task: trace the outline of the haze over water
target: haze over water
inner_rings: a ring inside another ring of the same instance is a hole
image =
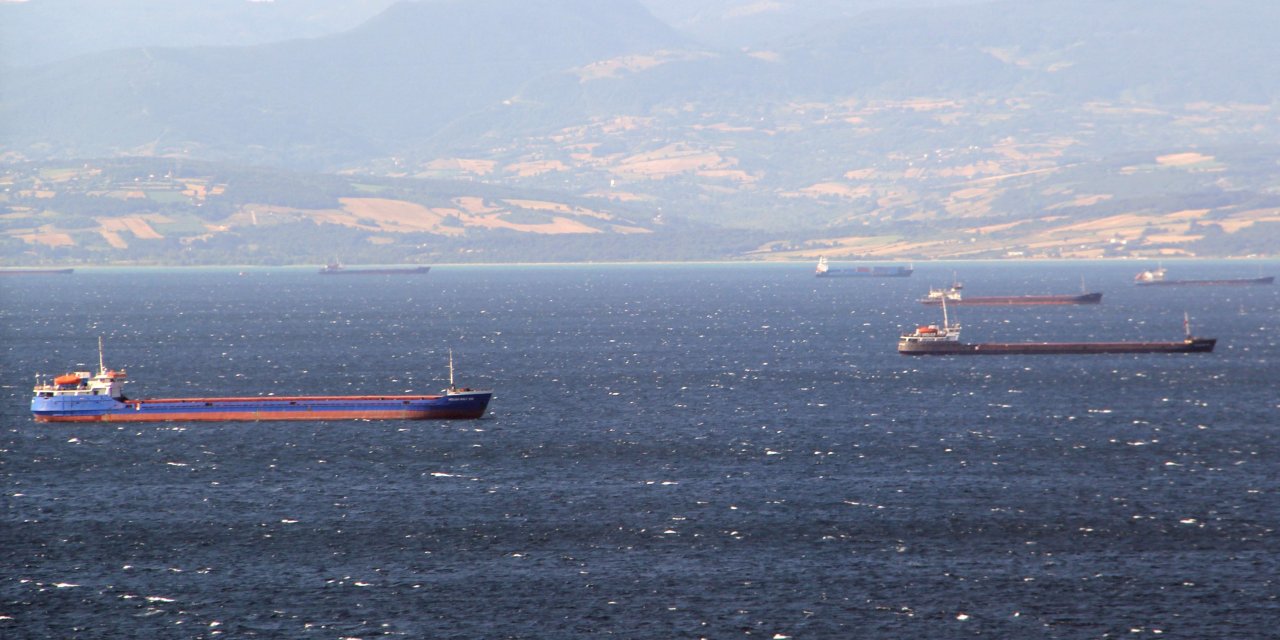
[[[0,471],[5,509],[0,526],[0,633],[5,638],[86,637],[795,637],[1263,637],[1280,614],[1277,476],[1280,287],[1138,288],[1129,283],[1139,263],[923,264],[907,279],[815,279],[809,265],[435,267],[427,277],[319,277],[313,269],[79,270],[73,275],[0,279]],[[445,385],[447,349],[454,349],[460,384],[496,389],[489,416],[481,421],[36,425],[27,412],[32,375],[96,368],[96,337],[104,337],[107,366],[128,369],[130,397],[434,392]],[[1101,291],[1101,306],[957,309],[967,341],[1180,339],[1185,310],[1196,334],[1220,339],[1214,354],[905,358],[894,352],[897,333],[941,316],[915,300],[956,273],[972,295]],[[1248,277],[1280,271],[1275,261],[1169,264],[1171,277]]]

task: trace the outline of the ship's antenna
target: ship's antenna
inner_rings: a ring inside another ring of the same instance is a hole
[[[99,364],[99,375],[105,374],[105,367],[103,355],[103,345],[102,338],[100,335],[98,338]]]

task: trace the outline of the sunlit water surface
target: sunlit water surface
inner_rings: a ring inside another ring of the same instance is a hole
[[[1264,637],[1279,619],[1280,287],[1140,288],[1130,285],[1134,263],[924,264],[906,279],[815,279],[808,265],[710,265],[434,268],[428,276],[319,277],[312,269],[78,270],[73,276],[13,276],[0,281],[0,472],[4,509],[0,532],[0,635],[6,638],[127,637],[693,638],[1174,637]],[[33,375],[96,368],[98,335],[104,337],[107,365],[128,370],[130,397],[431,392],[445,386],[447,350],[454,349],[460,383],[496,389],[489,416],[479,421],[36,425],[27,411]],[[940,311],[915,302],[930,287],[949,283],[955,270],[973,295],[1104,291],[1101,306],[954,309],[969,341],[1177,339],[1187,313],[1195,333],[1220,339],[1214,354],[906,358],[893,350],[900,330],[940,319]],[[1180,264],[1185,277],[1249,276],[1280,271],[1276,262]]]

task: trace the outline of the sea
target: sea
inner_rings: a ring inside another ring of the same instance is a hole
[[[425,276],[319,276],[314,268],[83,268],[72,274],[0,278],[0,638],[969,638],[1280,638],[1280,286],[1134,287],[1137,261],[920,262],[911,278],[814,278],[811,264],[705,264],[435,267]],[[36,424],[28,411],[34,376],[97,369],[99,336],[107,367],[127,370],[129,397],[430,393],[446,387],[451,350],[458,384],[495,390],[482,420],[119,424]],[[968,295],[1104,292],[1100,306],[951,308],[968,341],[1179,340],[1185,329],[1219,341],[1213,354],[908,357],[895,353],[898,334],[942,317],[918,298],[959,278]],[[1166,262],[1171,278],[1280,276],[1280,261]]]

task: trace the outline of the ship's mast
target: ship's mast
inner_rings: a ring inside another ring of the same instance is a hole
[[[1185,335],[1187,339],[1191,339],[1191,332],[1189,326],[1189,318],[1188,313],[1184,311],[1184,329]]]
[[[449,388],[451,391],[454,387],[454,369],[452,351],[453,350],[449,349]]]
[[[104,375],[106,371],[104,362],[103,351],[103,345],[102,338],[100,335],[98,338],[99,364],[99,375]]]
[[[944,316],[944,323],[943,327],[944,331],[949,330],[950,326],[948,318],[947,308],[946,301],[946,295],[944,294],[941,299],[942,301],[942,309]]]

